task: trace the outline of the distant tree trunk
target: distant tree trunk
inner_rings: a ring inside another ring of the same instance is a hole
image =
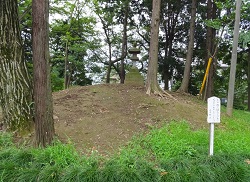
[[[124,3],[126,3],[126,7],[124,21],[124,30],[122,48],[122,52],[121,57],[118,58],[114,60],[112,60],[112,41],[111,39],[113,35],[112,31],[113,31],[111,27],[109,26],[113,23],[107,22],[105,22],[105,20],[97,11],[97,15],[100,19],[103,27],[103,29],[106,39],[106,41],[108,45],[108,61],[103,63],[108,66],[107,68],[106,79],[106,83],[110,83],[110,79],[111,75],[112,65],[115,69],[115,70],[118,74],[121,80],[121,83],[124,83],[125,78],[124,61],[125,56],[126,58],[127,53],[126,49],[127,43],[127,27],[128,11],[128,7],[129,9],[127,2]],[[120,69],[119,71],[119,66],[115,67],[117,66],[113,65],[119,61],[121,61],[121,65],[122,64]]]
[[[111,55],[112,57],[111,43],[108,37],[107,36],[108,41],[109,53],[109,57],[108,66],[106,78],[106,83],[110,83],[110,77],[112,65],[112,59]]]
[[[124,18],[123,29],[123,33],[122,50],[122,57],[120,71],[120,83],[122,83],[123,84],[125,80],[125,74],[124,59],[127,53],[127,27],[128,17],[128,13],[129,9],[127,1],[126,3],[125,1],[126,5],[125,3]]]
[[[161,0],[153,0],[152,2],[153,12],[152,10],[151,27],[151,34],[150,43],[149,62],[147,76],[146,89],[146,93],[150,95],[152,93],[158,93],[160,92],[160,88],[157,81],[158,61],[158,50],[159,40],[158,42],[159,31],[160,11]]]
[[[48,20],[49,12],[49,0],[32,0],[32,16],[33,20],[32,24],[33,32],[33,51],[34,73],[34,95],[35,117],[35,130],[36,142],[37,146],[41,146],[44,147],[52,142],[54,134],[53,110],[52,101],[52,96],[50,78],[49,50],[49,40],[48,36],[49,28]]]
[[[64,67],[65,65],[64,76],[64,89],[66,89],[70,86],[68,84],[69,80],[68,82],[69,75],[68,77],[69,70],[68,69],[69,65],[68,56],[68,40],[66,40],[65,49],[65,63]]]
[[[248,52],[248,111],[250,111],[250,47],[249,45]]]
[[[168,3],[168,5],[167,5],[162,13],[162,17],[164,19],[160,21],[164,22],[163,24],[164,32],[166,39],[165,37],[164,50],[164,56],[162,62],[162,66],[160,67],[163,81],[164,81],[164,90],[169,90],[169,81],[173,75],[173,63],[174,65],[172,58],[173,60],[173,45],[176,32],[176,26],[178,22],[180,12],[175,11],[173,8],[173,3]]]
[[[72,67],[72,63],[68,63],[68,74],[67,83],[67,87],[68,89],[71,83],[71,78],[73,74],[73,72],[74,72]]]
[[[249,45],[248,52],[248,111],[250,111],[250,47]]]
[[[169,71],[169,67],[170,67],[168,63],[166,62],[168,61],[164,61],[163,66],[163,78],[164,86],[164,90],[169,90],[169,83],[168,85],[170,75]]]
[[[171,74],[169,70],[170,69],[169,60],[170,58],[171,60],[172,54],[172,48],[173,42],[172,44],[173,38],[171,34],[169,36],[169,40],[165,41],[167,42],[165,48],[165,59],[163,63],[163,76],[164,86],[164,90],[169,90],[169,79]]]
[[[228,116],[232,116],[233,108],[234,95],[235,79],[236,72],[237,58],[237,53],[239,34],[240,14],[242,0],[237,0],[236,5],[235,20],[233,36],[233,44],[231,60],[230,71],[230,76],[228,90],[227,107],[227,114]]]
[[[215,29],[211,27],[207,27],[206,45],[206,49],[207,53],[205,63],[206,61],[206,66],[207,64],[209,59],[212,55],[215,49],[215,43],[214,45],[215,39],[216,31]],[[206,87],[204,90],[203,99],[206,100],[210,97],[213,96],[214,80],[213,82],[214,72],[214,58],[213,61],[211,64],[207,80]],[[217,10],[215,3],[210,0],[208,0],[207,5],[207,19],[210,20],[216,18],[216,8]]]
[[[186,57],[186,61],[185,65],[184,74],[181,85],[178,91],[182,92],[186,92],[187,94],[188,90],[189,83],[190,77],[190,72],[192,60],[193,55],[194,41],[195,26],[196,12],[197,0],[192,0],[192,7],[191,14],[190,25],[189,40],[188,49]]]
[[[3,122],[7,129],[11,130],[26,131],[31,131],[33,123],[32,102],[32,86],[30,76],[27,70],[27,66],[24,57],[24,53],[22,45],[19,23],[18,13],[17,0],[0,0],[0,99],[3,115]]]

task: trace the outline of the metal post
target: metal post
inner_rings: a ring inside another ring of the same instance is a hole
[[[208,143],[210,143],[209,147],[210,145],[209,150],[209,155],[212,156],[213,156],[214,141],[214,123],[210,123],[210,142]]]

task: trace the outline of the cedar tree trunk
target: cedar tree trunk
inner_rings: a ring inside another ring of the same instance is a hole
[[[188,91],[189,82],[190,78],[190,72],[192,60],[194,44],[194,38],[195,28],[196,10],[197,0],[192,0],[192,8],[191,12],[190,27],[189,38],[188,51],[186,57],[186,61],[185,65],[184,74],[181,85],[178,91],[187,93]]]
[[[235,85],[236,68],[237,62],[237,52],[239,36],[240,17],[241,10],[241,6],[242,0],[237,0],[236,4],[235,19],[233,37],[233,45],[231,59],[230,72],[230,76],[228,89],[227,106],[227,114],[228,116],[232,116],[233,112],[234,91]]]
[[[125,16],[124,14],[123,32],[122,49],[122,57],[120,71],[120,83],[124,84],[125,78],[125,72],[124,59],[127,54],[127,31],[128,15],[129,10],[128,3],[129,2],[124,2],[126,3],[124,8],[125,8],[124,12]]]
[[[161,0],[153,0],[152,3],[153,11],[152,9],[151,28],[150,48],[149,57],[149,62],[147,76],[146,89],[146,93],[150,95],[152,93],[159,93],[160,89],[160,88],[157,81],[158,61],[158,47],[159,43],[158,39],[159,33],[160,11]]]
[[[33,51],[34,73],[34,95],[35,117],[35,130],[36,142],[37,146],[41,146],[44,147],[52,142],[54,134],[53,110],[52,101],[52,96],[50,80],[49,50],[49,41],[48,37],[49,27],[48,20],[49,12],[48,10],[49,4],[48,0],[32,0],[32,16],[33,20],[32,24],[33,32]]]
[[[206,65],[207,65],[209,58],[214,54],[215,48],[215,37],[216,31],[215,29],[211,27],[207,27],[206,45],[206,49],[207,53],[205,63],[206,61]],[[213,96],[214,83],[214,76],[215,70],[214,63],[215,57],[212,61],[207,79],[206,87],[205,87],[203,95],[202,95],[204,100],[206,100],[210,97]],[[215,19],[216,17],[216,5],[212,0],[208,0],[207,5],[207,18],[208,20]]]

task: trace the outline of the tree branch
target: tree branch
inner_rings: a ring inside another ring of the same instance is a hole
[[[20,14],[19,21],[20,22],[21,22],[25,15],[31,11],[32,7],[30,4],[22,14],[21,16]]]

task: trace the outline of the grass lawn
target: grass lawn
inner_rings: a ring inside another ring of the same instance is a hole
[[[5,133],[1,133],[0,140],[0,181],[56,181],[89,181],[112,182],[122,181],[126,182],[131,181],[141,181],[145,182],[158,181],[216,181],[220,182],[233,181],[250,181],[250,113],[244,111],[236,110],[232,118],[222,115],[221,123],[215,126],[214,156],[208,156],[209,142],[209,126],[205,129],[192,129],[188,123],[184,121],[173,121],[164,125],[159,128],[154,127],[146,134],[138,134],[126,145],[118,149],[116,153],[106,157],[99,154],[97,150],[90,151],[92,154],[87,156],[78,153],[73,144],[63,144],[55,141],[54,145],[44,149],[40,149],[23,147],[16,147],[12,140],[12,135]]]

